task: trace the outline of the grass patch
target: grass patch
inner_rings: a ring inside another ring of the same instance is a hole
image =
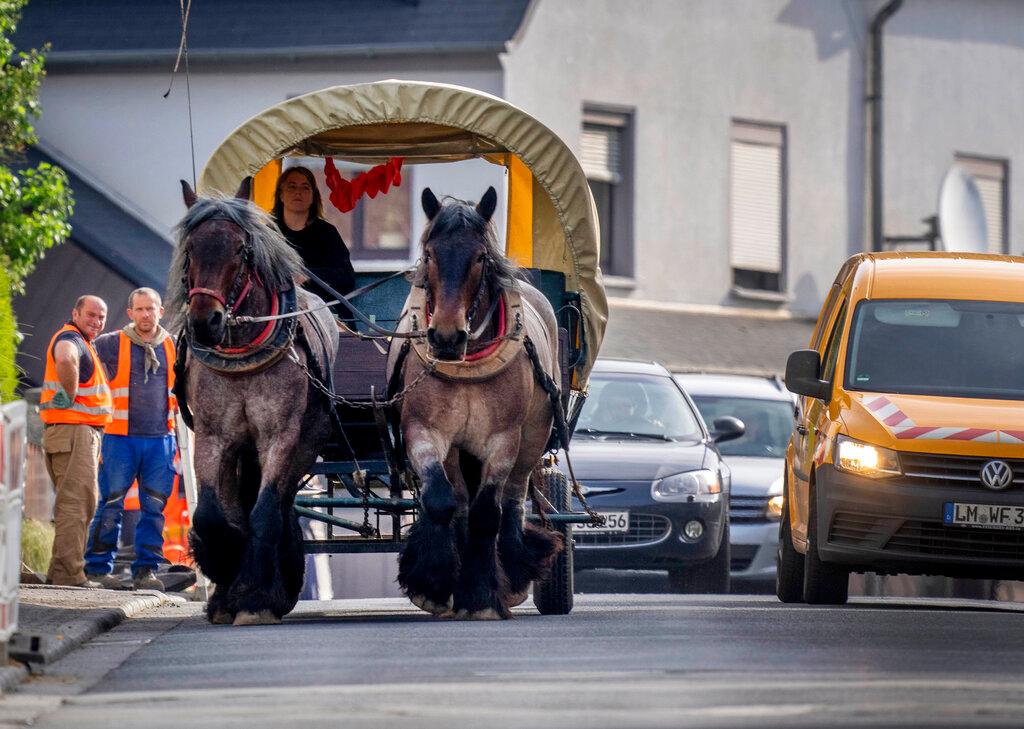
[[[43,574],[47,573],[51,558],[54,535],[54,527],[50,524],[31,519],[24,519],[22,523],[21,536],[21,544],[22,560],[29,568],[38,573]]]

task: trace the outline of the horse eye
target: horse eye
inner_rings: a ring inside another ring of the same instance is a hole
[[[486,257],[485,254],[480,254],[477,260],[478,263],[482,263],[484,262]]]

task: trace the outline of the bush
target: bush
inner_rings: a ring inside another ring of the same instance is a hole
[[[16,326],[12,306],[10,280],[5,266],[0,265],[0,403],[10,402],[15,399],[15,389],[18,383],[18,374],[15,358],[17,343]]]
[[[50,564],[54,534],[54,529],[52,525],[31,519],[22,520],[21,539],[22,562],[35,572],[46,575]]]

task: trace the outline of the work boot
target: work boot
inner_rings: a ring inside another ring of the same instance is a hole
[[[165,589],[163,584],[154,574],[152,568],[143,568],[133,575],[133,590],[153,590],[162,591]]]
[[[87,580],[96,583],[98,587],[111,590],[123,590],[127,588],[119,577],[109,574],[86,574]]]

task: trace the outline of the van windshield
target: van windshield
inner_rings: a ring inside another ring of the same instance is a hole
[[[845,380],[847,389],[888,393],[933,395],[953,397],[1024,400],[1024,304],[1001,302],[942,300],[887,300],[860,302],[852,325]]]

